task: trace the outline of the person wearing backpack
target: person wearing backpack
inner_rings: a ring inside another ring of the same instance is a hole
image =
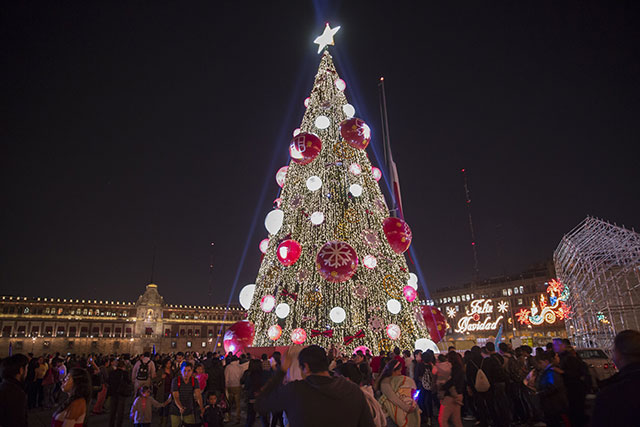
[[[489,382],[492,404],[488,404],[488,408],[495,425],[498,427],[509,426],[511,421],[511,415],[510,402],[506,394],[507,375],[503,366],[504,358],[495,352],[495,346],[493,342],[487,342],[485,347],[481,350],[484,358],[481,367]]]
[[[435,390],[435,381],[432,372],[435,362],[435,356],[432,350],[429,349],[421,355],[420,363],[416,365],[416,368],[414,373],[415,377],[414,379],[420,391],[418,402],[418,405],[422,412],[421,417],[428,427],[432,425],[434,415],[433,404],[433,393]]]
[[[143,355],[135,364],[133,367],[131,375],[136,390],[139,390],[142,386],[147,386],[151,387],[152,383],[152,379],[156,377],[156,370],[154,362],[150,358],[150,354],[147,350]]]
[[[193,375],[193,365],[189,362],[183,362],[181,372],[173,378],[171,386],[171,392],[173,400],[170,406],[170,418],[172,427],[177,427],[183,424],[196,424],[197,420],[203,415],[204,407],[200,388],[197,380]]]
[[[493,404],[493,400],[489,391],[490,385],[488,378],[483,370],[484,363],[480,347],[474,345],[470,351],[465,371],[466,376],[467,392],[473,400],[476,411],[476,416],[481,427],[488,427],[489,413],[489,406]]]

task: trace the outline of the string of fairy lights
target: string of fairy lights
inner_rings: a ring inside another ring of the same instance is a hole
[[[427,335],[424,325],[420,323],[420,309],[417,299],[406,295],[407,283],[411,281],[405,258],[392,250],[383,231],[383,224],[389,213],[378,183],[380,171],[372,167],[365,150],[356,149],[342,140],[339,124],[356,113],[344,95],[345,83],[339,77],[330,54],[324,51],[310,96],[305,102],[307,108],[300,127],[293,133],[312,133],[321,139],[322,147],[316,158],[308,164],[291,163],[286,171],[283,188],[275,209],[267,218],[267,227],[272,230],[258,274],[248,317],[255,326],[254,346],[289,345],[293,343],[316,344],[349,352],[363,344],[375,353],[395,347],[412,348],[416,340]],[[318,271],[315,258],[326,242],[343,240],[355,250],[358,260],[357,270],[350,279],[336,283],[329,282]],[[278,259],[278,246],[288,238],[299,243],[301,255],[292,265],[286,266]]]

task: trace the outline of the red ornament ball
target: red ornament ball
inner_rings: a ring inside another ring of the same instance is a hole
[[[280,243],[277,249],[277,256],[280,262],[285,266],[290,266],[294,264],[299,258],[301,254],[301,245],[296,241],[291,239],[287,239]]]
[[[322,146],[321,140],[316,135],[308,133],[300,133],[291,140],[289,149],[292,160],[298,164],[305,165],[313,161],[317,157],[321,150]]]
[[[358,118],[350,118],[340,123],[340,132],[343,139],[351,146],[358,149],[365,149],[370,141],[371,135],[370,129],[364,121]]]
[[[230,352],[234,354],[243,353],[253,342],[255,331],[254,325],[251,321],[243,320],[233,324],[225,333],[223,340],[224,349],[226,353]]]
[[[330,282],[335,283],[343,282],[351,278],[357,270],[358,262],[358,257],[356,252],[350,245],[345,242],[339,241],[329,241],[321,248],[317,255],[316,262],[316,266],[319,273],[324,279]]]
[[[432,340],[437,343],[445,336],[446,332],[446,320],[445,318],[438,308],[432,306],[428,306],[424,305],[426,306],[421,306],[421,312],[422,318],[430,334]]]
[[[385,235],[393,251],[399,254],[404,253],[410,246],[412,238],[412,233],[408,225],[402,220],[398,218],[391,217],[384,219],[383,230]]]
[[[413,302],[417,297],[417,291],[412,287],[408,285],[403,288],[403,294],[407,301],[409,302]]]

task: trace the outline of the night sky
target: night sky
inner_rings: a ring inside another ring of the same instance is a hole
[[[401,181],[405,218],[413,230],[413,245],[429,290],[470,281],[473,265],[461,167],[468,171],[481,277],[518,272],[550,258],[561,237],[589,214],[629,227],[639,227],[638,158],[640,90],[639,11],[614,1],[600,7],[594,2],[440,2],[413,9],[418,2],[225,2],[85,2],[4,4],[1,15],[1,213],[0,294],[134,300],[149,282],[154,246],[157,255],[154,280],[168,303],[203,304],[209,302],[209,264],[213,254],[213,303],[226,303],[235,281],[234,304],[241,286],[254,282],[260,262],[259,241],[267,235],[262,222],[278,192],[274,172],[288,162],[288,144],[293,129],[299,126],[320,58],[312,41],[322,32],[325,20],[341,27],[331,51],[357,115],[372,125],[374,146],[381,148],[377,82],[385,76],[393,150]],[[370,159],[380,167],[369,147]]]

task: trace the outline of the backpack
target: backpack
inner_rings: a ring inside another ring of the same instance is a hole
[[[178,375],[177,380],[178,389],[181,385],[181,382],[182,376],[180,375]],[[193,374],[190,378],[192,387],[195,388],[195,383]]]
[[[422,387],[426,390],[431,391],[433,386],[433,379],[432,368],[428,365],[427,365],[421,379]]]
[[[490,383],[485,373],[483,372],[482,367],[483,360],[480,367],[474,364],[478,368],[477,371],[475,380],[474,387],[478,392],[487,392],[490,388]]]
[[[148,363],[143,363],[141,360],[140,364],[136,377],[136,379],[140,381],[144,381],[148,380],[149,376],[149,365],[151,361],[146,362]]]

